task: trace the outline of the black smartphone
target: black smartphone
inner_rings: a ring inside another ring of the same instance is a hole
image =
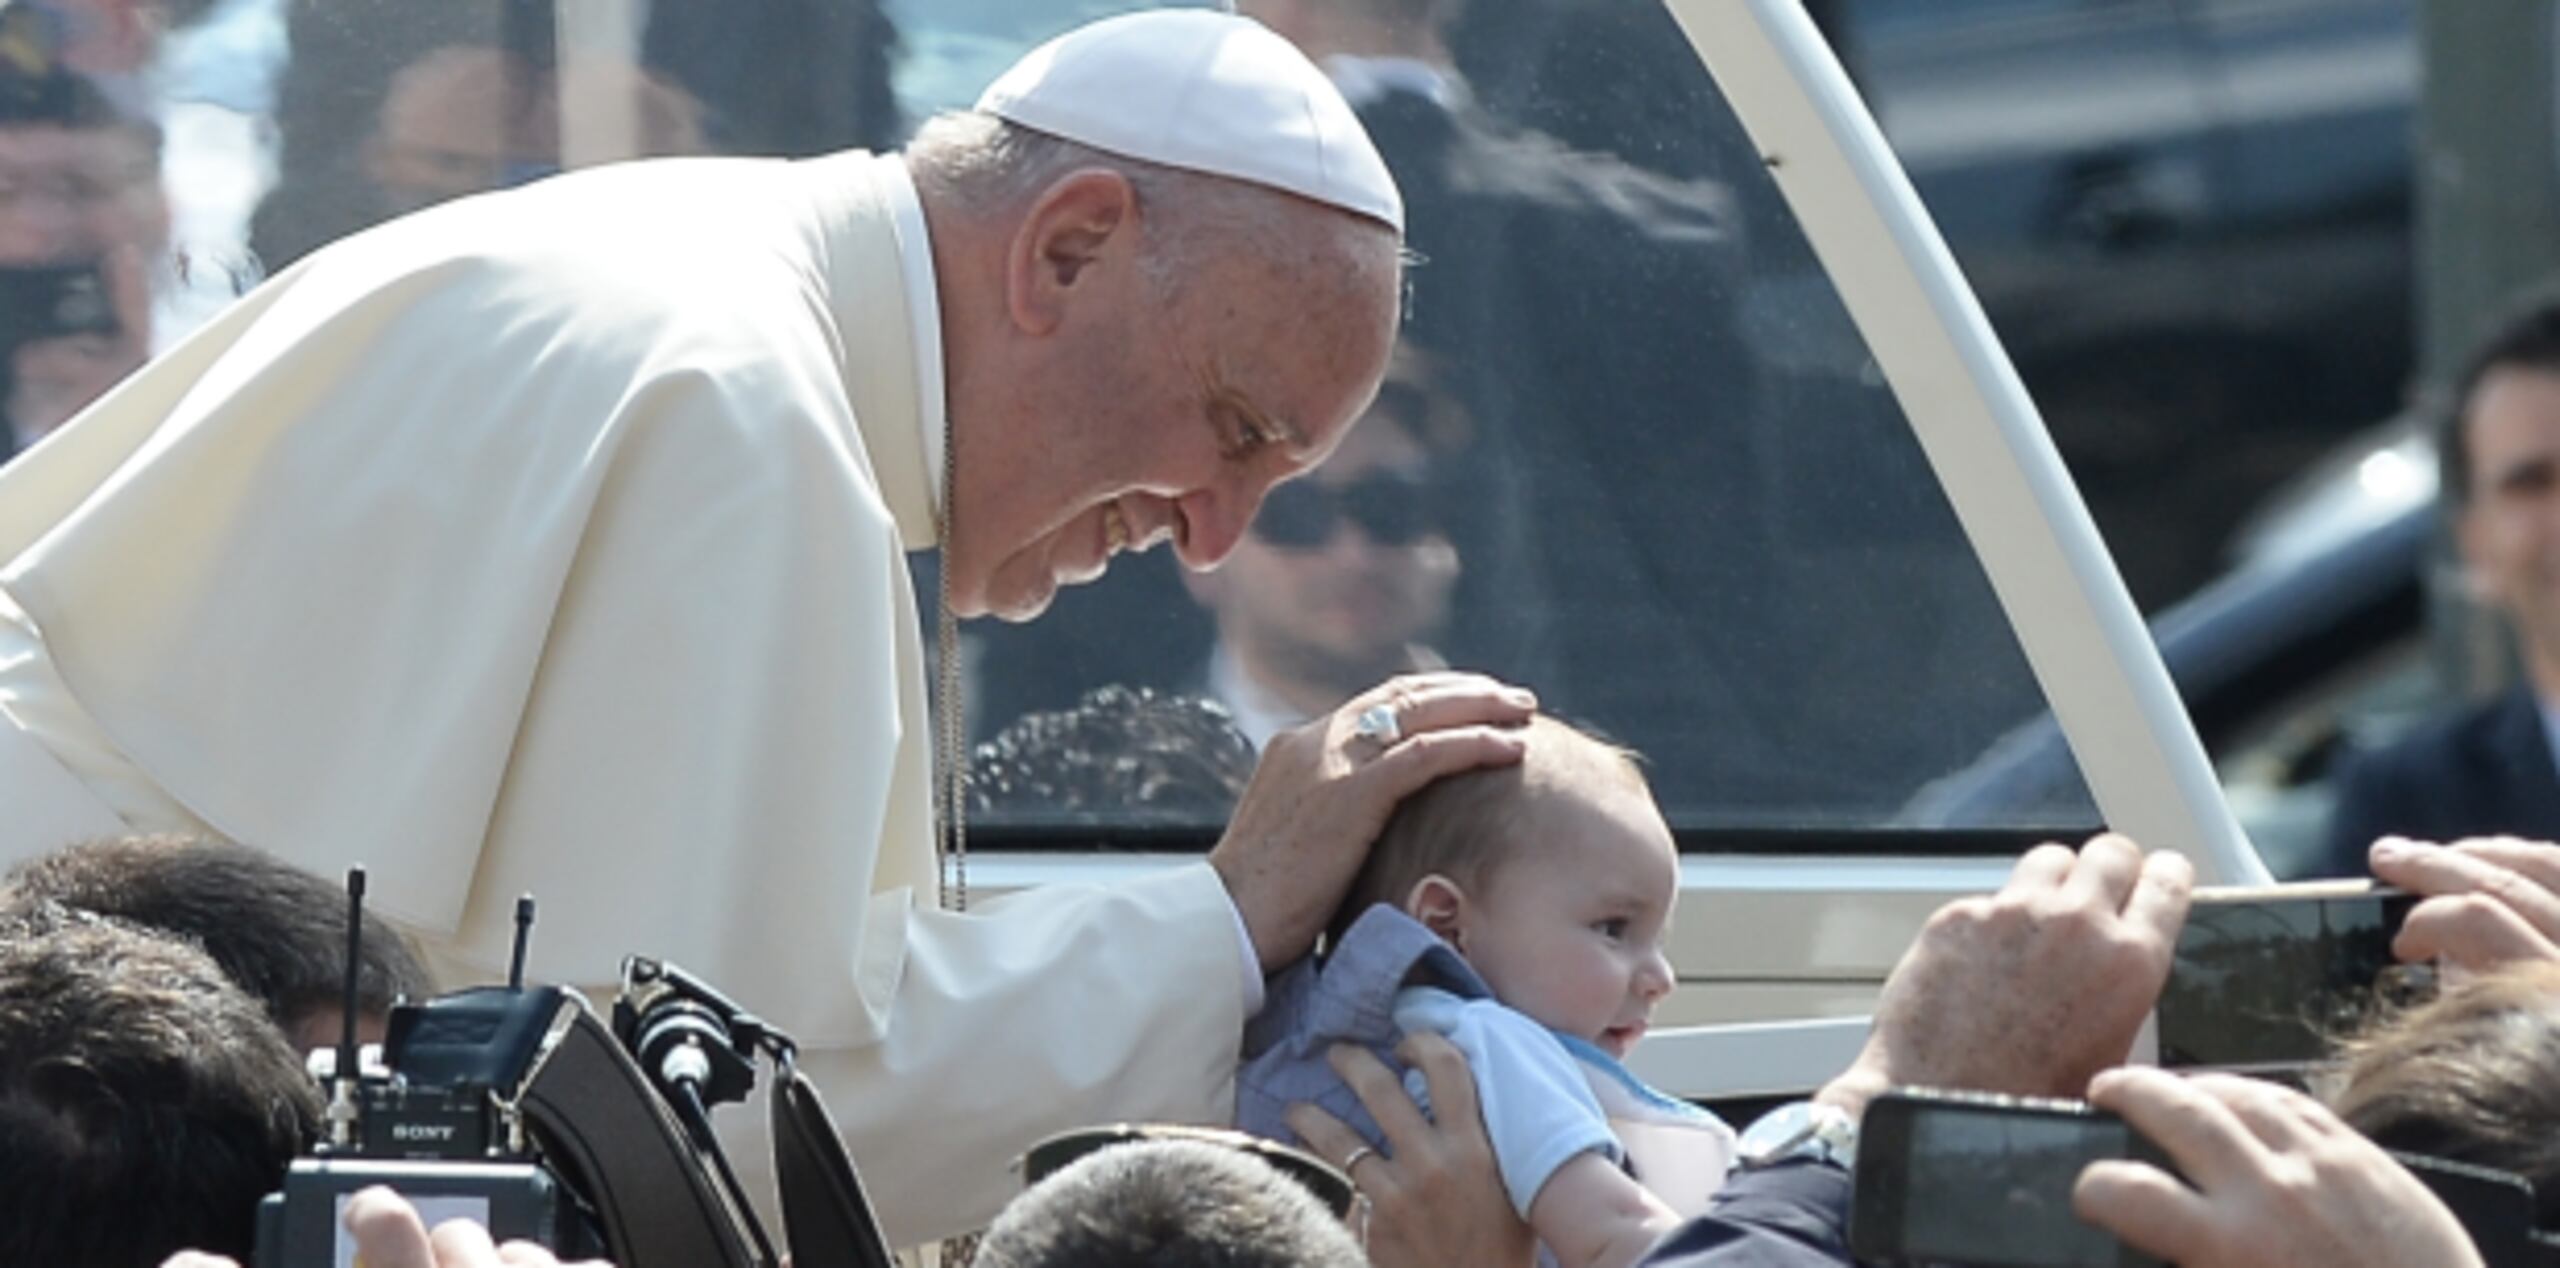
[[[2398,966],[2390,948],[2416,897],[2366,881],[2340,881],[2198,891],[2177,943],[2173,966],[2156,1011],[2160,1063],[2165,1066],[2208,1067],[2272,1074],[2290,1073],[2324,1061],[2334,1041],[2356,1030],[2382,1000],[2404,1001],[2432,990],[2432,972]]]
[[[77,334],[115,334],[120,327],[101,262],[93,260],[59,264],[0,266],[0,353],[10,352],[26,343]]]
[[[2539,1207],[2532,1184],[2517,1174],[2444,1159],[2396,1152],[2392,1156],[2430,1189],[2462,1225],[2487,1268],[2535,1268],[2553,1261],[2551,1248],[2539,1241],[2534,1230]]]
[[[1902,1090],[1875,1097],[1865,1112],[1854,1163],[1850,1247],[1861,1262],[1942,1261],[1996,1268],[2147,1268],[2162,1261],[2125,1246],[2111,1234],[2079,1220],[2071,1208],[2071,1191],[2085,1166],[2100,1159],[2136,1159],[2169,1169],[2164,1156],[2117,1117],[2079,1102],[2022,1099],[1976,1094]]]

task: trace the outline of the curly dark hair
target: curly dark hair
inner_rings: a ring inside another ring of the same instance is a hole
[[[236,984],[263,1003],[276,1024],[290,1032],[308,1014],[340,1008],[346,964],[344,894],[335,884],[253,848],[220,840],[164,836],[111,839],[80,844],[22,863],[0,879],[0,905],[47,902],[116,918],[200,945]],[[411,944],[399,931],[368,912],[359,956],[357,1001],[360,1011],[379,1016],[402,998],[421,999],[434,993],[434,985]]]
[[[1221,704],[1198,697],[1115,685],[1094,689],[1067,710],[1026,714],[972,752],[970,771],[971,805],[979,812],[1027,811],[1072,817],[1085,812],[1109,811],[1115,820],[1175,824],[1224,820],[1252,775],[1256,755]]]

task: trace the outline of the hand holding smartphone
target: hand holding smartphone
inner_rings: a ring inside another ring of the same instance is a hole
[[[2075,1216],[2071,1192],[2083,1168],[2099,1159],[2137,1159],[2168,1169],[2166,1156],[2113,1115],[2077,1102],[1905,1089],[1880,1095],[1869,1103],[1861,1128],[1853,1177],[1850,1248],[1862,1262],[1941,1261],[1994,1268],[2144,1268],[2162,1263]]]

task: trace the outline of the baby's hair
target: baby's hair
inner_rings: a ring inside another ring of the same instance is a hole
[[[1338,941],[1360,914],[1381,902],[1400,907],[1417,882],[1437,873],[1472,893],[1480,893],[1495,869],[1534,841],[1527,812],[1534,801],[1548,796],[1586,792],[1602,781],[1618,781],[1649,793],[1637,752],[1550,715],[1539,714],[1523,728],[1526,749],[1522,762],[1507,766],[1473,769],[1439,779],[1399,802],[1328,928],[1328,946]]]

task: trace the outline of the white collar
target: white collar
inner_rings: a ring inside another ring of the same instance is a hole
[[[885,182],[915,351],[918,400],[917,418],[927,470],[929,503],[938,521],[942,516],[947,404],[937,280],[935,275],[928,226],[914,183],[903,161],[893,163],[894,175]]]
[[[1276,733],[1307,721],[1307,717],[1253,680],[1222,641],[1213,647],[1206,675],[1207,691],[1232,713],[1236,727],[1258,753]]]

